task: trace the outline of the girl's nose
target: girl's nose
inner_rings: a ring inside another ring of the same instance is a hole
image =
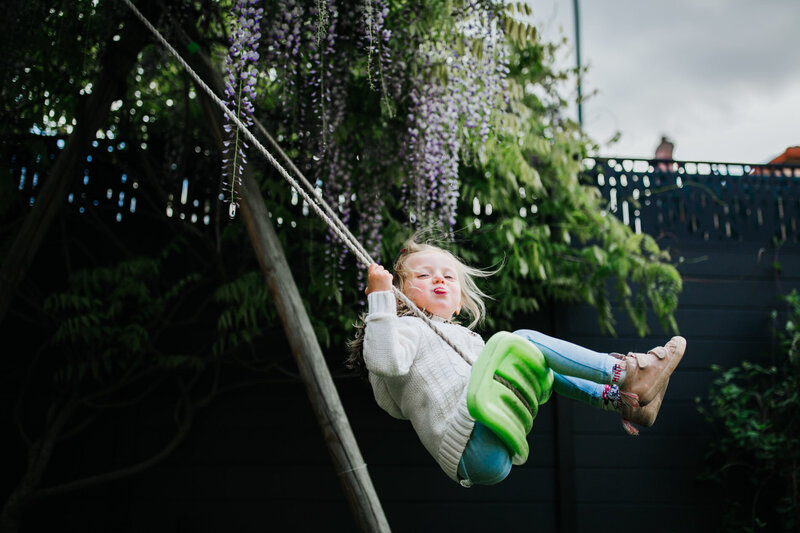
[[[442,275],[438,275],[438,274],[433,276],[433,282],[436,283],[444,283],[444,278]]]

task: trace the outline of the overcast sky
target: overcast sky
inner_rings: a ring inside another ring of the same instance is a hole
[[[675,141],[675,159],[755,163],[766,162],[793,145],[800,145],[800,0],[673,0],[656,2],[637,0],[580,0],[581,60],[589,69],[583,83],[583,95],[597,91],[583,106],[584,128],[601,147],[601,155],[652,157],[663,134]],[[554,41],[563,36],[570,40],[559,55],[561,66],[575,66],[575,38],[573,0],[526,0],[533,8],[534,21],[544,39]],[[608,142],[617,130],[621,135],[620,141],[610,146]]]

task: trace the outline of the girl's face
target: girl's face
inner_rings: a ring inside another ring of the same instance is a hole
[[[404,282],[403,292],[420,308],[424,309],[438,317],[449,320],[461,310],[461,285],[455,260],[440,252],[434,251],[414,252],[405,262],[404,269],[408,271],[408,276]]]

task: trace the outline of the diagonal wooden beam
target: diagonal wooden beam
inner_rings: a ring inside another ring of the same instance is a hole
[[[241,195],[240,212],[262,272],[270,289],[309,398],[356,522],[363,532],[389,532],[390,528],[373,485],[309,318],[282,247],[275,231],[258,185],[246,166]],[[199,87],[200,102],[221,151],[225,134],[222,125],[222,112]],[[219,95],[222,84],[221,75],[211,67],[210,61],[201,52],[188,60]]]
[[[244,180],[242,194],[242,217],[251,239],[256,256],[272,293],[289,342],[326,443],[356,519],[362,531],[382,532],[390,530],[341,402],[294,280],[289,266],[268,214],[258,186],[248,175]]]

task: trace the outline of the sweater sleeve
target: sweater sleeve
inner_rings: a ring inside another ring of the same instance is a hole
[[[400,408],[391,396],[386,382],[383,378],[371,373],[369,376],[369,381],[372,386],[376,402],[381,408],[395,418],[403,420],[408,419],[403,414]]]
[[[392,291],[381,291],[368,294],[369,311],[365,321],[366,326],[363,349],[365,363],[368,370],[378,375],[388,377],[399,376],[407,374],[416,356],[420,338],[420,332],[414,321],[397,318],[395,297]]]

